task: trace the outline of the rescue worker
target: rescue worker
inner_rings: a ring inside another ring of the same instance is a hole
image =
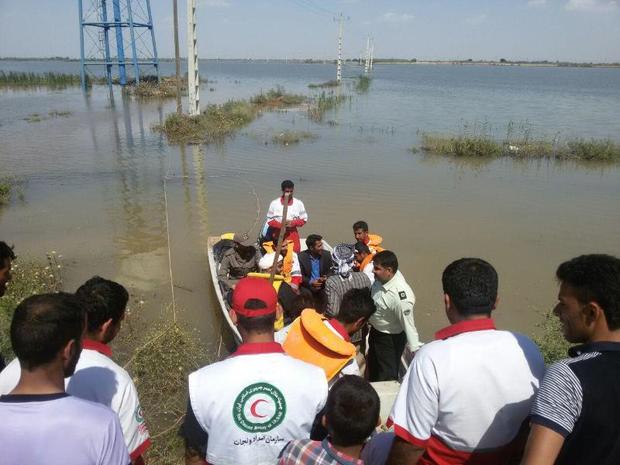
[[[415,302],[415,297],[412,289],[407,283],[398,268],[398,261],[396,256],[393,252],[386,250],[376,254],[373,259],[374,267],[375,281],[371,289],[371,294],[378,310],[370,318],[369,350],[368,355],[369,378],[371,382],[377,381],[398,380],[400,359],[407,344],[411,352],[415,352],[422,345],[414,322],[413,309]]]
[[[326,318],[310,308],[304,309],[300,317],[293,322],[283,345],[284,350],[290,355],[323,368],[330,386],[338,379],[346,374],[360,375],[360,370],[355,358],[356,348],[351,342],[351,337],[366,324],[371,315],[375,312],[376,308],[369,291],[369,289],[352,289],[345,293],[337,317],[330,319]]]
[[[311,428],[316,417],[325,405],[328,390],[324,372],[319,368],[286,355],[281,346],[274,341],[273,325],[275,320],[277,297],[274,289],[267,280],[248,277],[239,281],[233,293],[233,304],[229,315],[240,331],[243,342],[231,356],[222,361],[208,365],[189,375],[189,398],[186,417],[180,433],[186,440],[185,464],[202,464],[206,461],[212,465],[255,465],[274,464],[282,448],[291,440],[310,437]]]
[[[373,284],[375,280],[373,269],[374,271],[373,256],[368,246],[362,241],[358,241],[354,246],[355,252],[354,250],[355,259],[357,264],[357,270],[364,273],[370,280]]]
[[[247,234],[235,233],[233,237],[234,246],[225,252],[222,258],[220,266],[218,270],[218,279],[222,284],[226,292],[232,290],[240,279],[246,276],[250,272],[254,272],[258,270],[258,260],[261,258],[255,246],[255,242],[250,239]]]
[[[385,249],[379,245],[382,243],[383,238],[376,234],[369,234],[369,229],[368,225],[366,221],[361,220],[353,223],[353,231],[356,242],[360,241],[367,245],[373,255],[376,253],[384,250]]]
[[[286,180],[281,183],[282,196],[272,201],[268,209],[266,226],[269,226],[265,235],[267,239],[277,242],[280,233],[280,229],[284,226],[286,230],[283,238],[293,241],[295,253],[299,253],[301,249],[298,228],[304,226],[308,220],[308,215],[302,201],[293,197],[294,189],[294,183],[290,180]],[[287,218],[283,220],[284,199],[288,194],[288,201]]]

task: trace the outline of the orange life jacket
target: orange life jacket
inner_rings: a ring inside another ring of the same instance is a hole
[[[384,248],[379,245],[382,243],[383,238],[381,236],[374,234],[368,234],[368,241],[366,244],[369,248],[370,249],[372,254],[385,250]]]
[[[293,265],[294,244],[293,241],[288,241],[287,248],[287,252],[283,259],[282,269],[281,273],[284,277],[285,282],[290,283],[291,281],[291,276]],[[273,241],[269,241],[262,244],[265,249],[266,253],[274,253],[275,249]]]
[[[347,363],[355,356],[356,350],[353,344],[344,340],[327,327],[323,321],[328,320],[313,309],[305,309],[297,319],[293,322],[283,346],[283,348],[288,355],[320,367],[324,370],[328,381],[338,374]]]
[[[362,272],[369,263],[373,260],[374,256],[375,255],[371,253],[367,255],[359,265],[359,271]]]

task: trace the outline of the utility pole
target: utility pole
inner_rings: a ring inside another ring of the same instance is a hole
[[[179,115],[182,113],[181,92],[180,60],[179,42],[178,27],[178,9],[177,0],[173,0],[173,9],[174,31],[175,60],[176,82],[176,110]]]
[[[187,15],[188,27],[187,31],[188,47],[188,98],[188,111],[191,116],[196,116],[200,114],[199,95],[200,80],[199,76],[197,44],[196,21],[196,0],[187,0]]]
[[[367,74],[369,73],[370,61],[370,35],[367,36],[366,53],[365,64],[364,69],[364,73]]]
[[[369,70],[371,71],[373,70],[374,54],[374,37],[371,37],[370,55],[369,66]]]
[[[342,74],[342,53],[343,31],[343,15],[344,14],[340,13],[338,19],[339,26],[338,31],[339,29],[338,42],[338,48],[337,71],[337,75],[336,79],[339,84],[341,82]]]

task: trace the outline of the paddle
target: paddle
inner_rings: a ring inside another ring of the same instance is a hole
[[[277,264],[279,259],[282,247],[283,240],[286,228],[286,223],[288,208],[289,198],[290,194],[286,193],[284,196],[284,202],[282,218],[282,223],[275,252],[274,261],[271,269],[269,281],[273,283],[275,277]]]

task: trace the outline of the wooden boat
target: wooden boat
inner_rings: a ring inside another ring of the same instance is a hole
[[[237,344],[241,344],[241,336],[237,328],[233,323],[229,315],[229,306],[224,297],[223,288],[217,278],[218,270],[224,251],[233,245],[229,239],[224,239],[220,236],[210,236],[207,243],[208,249],[208,257],[211,277],[220,309],[234,337]],[[386,421],[399,389],[400,385],[397,381],[372,382],[371,383],[379,395],[381,402],[381,417],[384,422]],[[334,249],[323,239],[324,248],[330,252]],[[300,240],[302,250],[306,250],[305,239]]]

